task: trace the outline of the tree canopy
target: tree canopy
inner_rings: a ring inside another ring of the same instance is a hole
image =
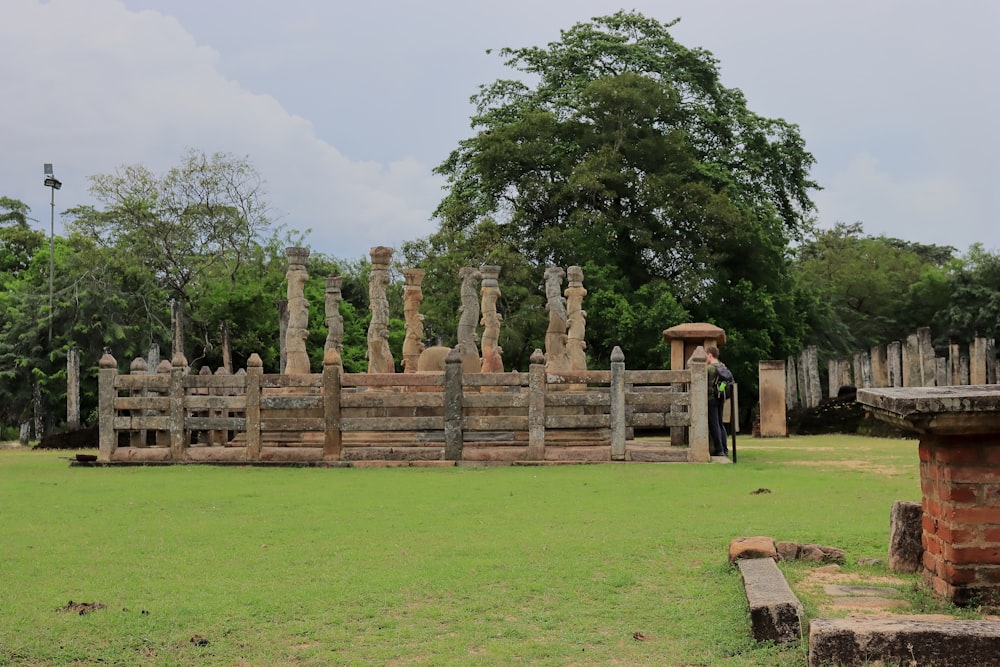
[[[707,50],[685,48],[669,35],[673,23],[663,24],[636,13],[621,12],[573,26],[547,47],[505,48],[500,53],[507,65],[523,74],[525,80],[505,79],[483,86],[474,97],[473,136],[463,141],[436,170],[448,179],[448,192],[436,211],[441,228],[426,241],[406,246],[407,259],[430,270],[445,265],[495,263],[502,265],[502,285],[529,271],[540,277],[546,264],[585,266],[591,358],[606,359],[613,345],[622,345],[633,366],[663,365],[666,353],[659,335],[664,328],[691,318],[713,321],[733,332],[731,349],[748,359],[779,355],[798,345],[804,332],[792,323],[799,320],[787,246],[808,229],[813,206],[808,192],[817,186],[807,176],[813,162],[795,125],[751,112],[740,90],[722,86],[717,61]],[[515,320],[529,321],[538,305],[532,301],[515,305]],[[431,285],[428,300],[454,303],[456,297],[436,293]],[[513,350],[500,339],[506,353],[526,358],[530,350]],[[437,330],[449,327],[428,314],[429,325]]]

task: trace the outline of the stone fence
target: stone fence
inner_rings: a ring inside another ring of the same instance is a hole
[[[448,464],[465,461],[542,462],[653,460],[709,461],[707,422],[707,375],[703,350],[697,350],[686,370],[626,371],[623,353],[616,346],[608,371],[546,371],[544,355],[536,349],[528,372],[463,373],[460,354],[455,350],[448,356],[444,373],[344,373],[336,349],[327,350],[322,374],[264,374],[259,356],[252,354],[244,371],[191,374],[182,354],[160,364],[151,374],[138,359],[129,375],[118,374],[117,361],[107,353],[101,360],[99,378],[99,463],[301,463],[317,465],[345,465],[362,461],[401,461]],[[629,433],[635,429],[688,429],[690,447],[655,446],[630,440]]]
[[[896,341],[856,352],[850,357],[828,360],[827,397],[836,397],[841,387],[872,388],[952,386],[997,384],[998,364],[994,340],[976,337],[967,347],[967,355],[961,344],[950,343],[942,357],[932,344],[930,329],[925,327],[901,341]],[[797,356],[789,357],[786,364],[786,404],[788,408],[817,406],[823,398],[816,347],[808,347]]]

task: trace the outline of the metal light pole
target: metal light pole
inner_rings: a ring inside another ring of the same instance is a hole
[[[43,184],[51,189],[50,243],[49,298],[49,319],[48,340],[51,345],[52,339],[53,307],[54,263],[54,195],[55,191],[61,188],[61,182],[53,176],[52,163],[45,163],[44,167],[45,179]]]

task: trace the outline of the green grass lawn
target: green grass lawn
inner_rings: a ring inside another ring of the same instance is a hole
[[[920,499],[916,442],[840,436],[817,437],[739,441],[737,465],[648,464],[422,469],[335,469],[186,466],[95,468],[70,467],[66,452],[0,451],[0,665],[634,665],[806,665],[806,642],[787,647],[757,646],[749,637],[748,613],[737,570],[727,564],[727,546],[734,537],[757,535],[845,548],[849,572],[859,558],[886,558],[891,502]],[[59,610],[69,601],[102,603],[105,608],[83,615]]]

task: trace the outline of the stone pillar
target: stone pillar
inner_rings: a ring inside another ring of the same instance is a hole
[[[502,267],[493,265],[481,266],[480,272],[482,276],[481,289],[481,309],[482,317],[481,322],[484,328],[482,336],[482,349],[481,372],[486,373],[503,372],[502,350],[498,343],[502,317],[497,310],[497,302],[501,294],[498,282],[498,277]]]
[[[959,344],[951,342],[949,342],[948,349],[948,369],[949,385],[956,386],[962,384],[961,363],[961,353]]]
[[[982,385],[987,384],[987,371],[986,342],[985,338],[975,337],[970,346],[970,363],[969,367],[970,385]]]
[[[888,557],[888,566],[891,571],[912,573],[920,570],[923,562],[922,527],[922,504],[917,502],[895,501],[892,506],[890,514],[890,533]]]
[[[903,379],[902,346],[901,341],[893,341],[887,345],[886,351],[887,365],[887,387],[900,387],[904,386]]]
[[[460,297],[461,295],[460,318],[457,330],[457,347],[463,359],[463,363],[471,363],[475,359],[475,367],[480,369],[481,363],[476,336],[476,328],[480,318],[480,309],[477,291],[478,284],[482,277],[481,272],[473,267],[463,267],[458,274],[461,280]]]
[[[922,498],[923,576],[936,592],[959,606],[975,602],[989,606],[1000,604],[1000,494],[997,489],[1000,478],[1000,389],[992,386],[967,386],[858,390],[858,401],[880,419],[918,433]]]
[[[566,273],[561,267],[549,266],[544,273],[545,283],[546,305],[549,315],[549,322],[545,337],[545,352],[546,368],[551,371],[568,370],[566,359],[566,350],[568,323],[568,317],[565,300],[561,293],[562,281]]]
[[[627,420],[625,394],[625,360],[623,352],[619,346],[615,346],[612,350],[610,372],[611,377],[609,390],[610,394],[610,405],[609,409],[611,426],[611,437],[610,458],[614,461],[623,461],[626,457]]]
[[[171,357],[184,353],[183,313],[183,307],[181,303],[175,300],[171,300],[171,315],[172,337],[172,348]]]
[[[582,302],[588,291],[583,286],[584,275],[581,266],[569,266],[568,271],[568,286],[564,293],[566,300],[568,327],[566,345],[567,365],[569,370],[580,371],[587,370],[585,333],[586,325],[586,312],[582,308]]]
[[[872,380],[872,387],[888,387],[887,355],[885,347],[881,346],[873,346],[870,351],[870,360]]]
[[[923,386],[923,380],[921,368],[920,357],[919,338],[915,333],[907,336],[902,352],[903,371],[903,387],[914,387]]]
[[[388,342],[389,308],[386,291],[389,281],[389,268],[393,249],[383,246],[370,248],[370,255],[372,264],[369,279],[369,307],[372,314],[367,336],[368,344],[368,373],[394,373],[395,369],[391,351]]]
[[[99,362],[99,376],[98,380],[99,402],[99,412],[98,461],[107,463],[111,461],[117,446],[114,427],[114,418],[115,414],[114,401],[117,396],[115,388],[115,381],[117,374],[117,362],[111,354],[105,351]]]
[[[784,437],[788,435],[787,426],[785,394],[785,362],[781,360],[763,360],[758,362],[760,412],[760,437]]]
[[[918,351],[919,359],[921,386],[937,386],[937,363],[935,357],[935,352],[932,343],[930,327],[922,327],[917,330]]]
[[[547,386],[546,379],[546,363],[542,350],[536,349],[530,357],[529,376],[528,425],[528,443],[526,459],[532,461],[545,460],[545,403]]]
[[[67,353],[67,425],[70,431],[78,430],[80,426],[80,368],[79,351],[75,345],[70,347]]]
[[[306,262],[309,256],[309,249],[301,247],[287,247],[285,251],[288,262],[288,267],[286,272],[288,311],[288,324],[285,334],[285,343],[287,358],[284,373],[291,375],[310,374],[310,365],[306,343],[308,336],[308,305],[304,293],[304,287],[308,277]]]
[[[343,347],[344,325],[343,318],[339,310],[339,306],[342,300],[342,276],[327,276],[325,283],[325,321],[328,331],[324,347],[324,353],[332,349],[337,351],[338,355],[342,354]]]
[[[457,348],[453,348],[445,358],[444,410],[445,460],[454,461],[462,460],[464,447],[463,420],[463,380],[462,357]]]
[[[404,316],[406,331],[402,352],[402,362],[405,373],[416,373],[420,354],[424,348],[423,340],[424,336],[423,317],[419,311],[422,300],[422,284],[425,274],[424,269],[414,268],[403,269],[404,281]]]
[[[796,361],[794,356],[789,356],[786,363],[786,376],[785,380],[786,388],[785,392],[786,396],[786,408],[790,410],[800,407],[800,403],[797,378],[798,378],[797,367]]]
[[[691,373],[689,410],[691,422],[689,437],[689,461],[706,463],[711,462],[708,428],[708,416],[707,399],[708,395],[707,374],[707,360],[703,346],[698,346],[687,363]]]

